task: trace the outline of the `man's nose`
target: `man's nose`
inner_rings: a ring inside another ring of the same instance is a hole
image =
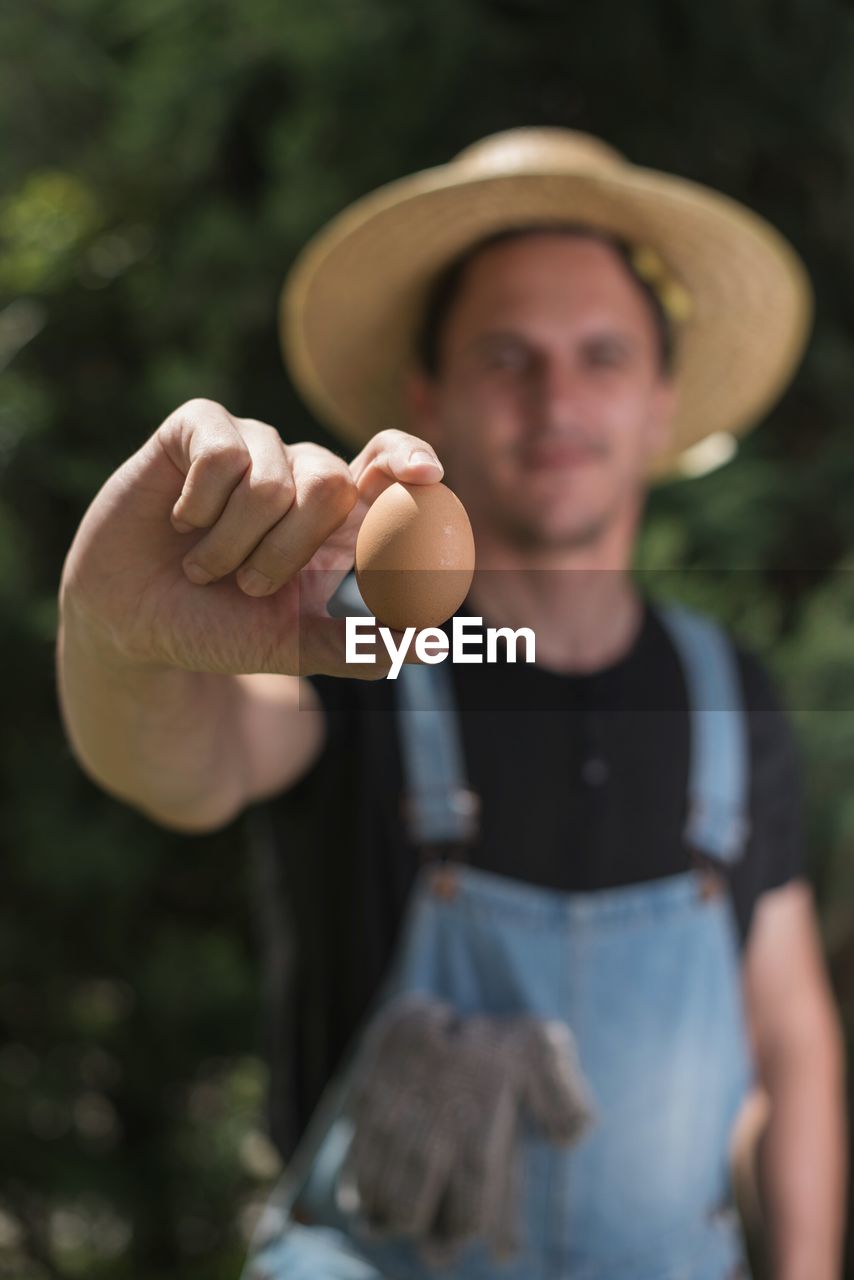
[[[568,362],[556,359],[542,360],[535,377],[532,381],[532,397],[538,418],[550,424],[571,424],[577,421],[585,402],[585,387],[579,370]]]

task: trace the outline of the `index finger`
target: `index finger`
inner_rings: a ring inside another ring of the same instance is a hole
[[[386,429],[374,435],[350,464],[350,470],[361,496],[370,504],[392,483],[398,480],[408,484],[434,484],[443,478],[444,470],[432,446],[421,438],[399,430]]]

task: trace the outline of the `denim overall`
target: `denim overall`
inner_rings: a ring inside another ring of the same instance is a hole
[[[567,893],[446,861],[425,862],[416,880],[394,961],[376,1005],[403,991],[429,992],[467,1012],[509,1015],[523,1011],[564,1020],[572,1030],[597,1113],[594,1125],[574,1148],[557,1148],[527,1129],[521,1146],[523,1250],[507,1262],[498,1263],[475,1241],[450,1266],[429,1268],[408,1240],[375,1240],[336,1194],[335,1178],[351,1136],[346,1097],[358,1065],[358,1043],[319,1107],[292,1164],[260,1221],[244,1280],[497,1280],[728,1280],[749,1275],[729,1177],[729,1133],[753,1075],[742,1003],[738,934],[731,902],[720,875],[701,870],[737,860],[745,847],[748,779],[746,727],[734,658],[728,641],[715,623],[669,605],[659,611],[682,661],[691,713],[691,750],[686,847],[698,856],[678,875],[593,892]],[[411,829],[423,847],[470,838],[475,817],[467,790],[449,672],[439,666],[403,666],[396,691]]]

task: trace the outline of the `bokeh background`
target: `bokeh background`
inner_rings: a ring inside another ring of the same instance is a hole
[[[854,251],[854,11],[849,0],[601,0],[585,6],[552,0],[44,0],[0,7],[0,661],[4,675],[0,877],[0,1275],[18,1280],[87,1276],[87,1280],[222,1280],[237,1276],[254,1213],[278,1167],[266,1130],[264,977],[258,925],[263,886],[246,819],[205,838],[169,834],[103,794],[79,771],[62,736],[55,691],[56,590],[64,556],[82,514],[105,478],[184,400],[201,395],[278,425],[286,439],[328,439],[301,408],[281,366],[275,329],[276,296],[285,270],[306,238],[345,203],[383,181],[443,160],[484,133],[520,124],[565,124],[598,132],[638,161],[704,181],[756,207],[795,241],[815,281],[819,317],[807,359],[791,392],[727,467],[655,493],[638,562],[676,593],[710,607],[763,652],[784,685],[801,731],[809,790],[809,862],[834,981],[849,1033],[854,1024]]]

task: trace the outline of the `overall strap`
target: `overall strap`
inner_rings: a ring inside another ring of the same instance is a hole
[[[395,683],[395,704],[398,734],[402,755],[404,783],[403,814],[412,841],[416,846],[427,849],[437,845],[452,849],[470,842],[476,835],[478,827],[478,798],[468,787],[452,678],[447,663],[432,665],[403,664]],[[350,575],[341,584],[334,599],[349,613],[370,614],[361,597],[354,576]]]
[[[687,686],[691,727],[691,741],[686,840],[690,849],[728,863],[735,863],[743,853],[749,832],[749,760],[747,718],[743,704],[741,684],[732,642],[717,623],[680,605],[666,604],[658,609],[680,658]]]
[[[678,604],[660,605],[659,613],[676,648],[686,680],[691,726],[691,745],[686,842],[695,851],[731,864],[743,854],[749,832],[749,759],[746,718],[733,645],[719,624]],[[395,703],[404,770],[405,816],[413,843],[421,846],[466,844],[477,834],[479,800],[468,787],[452,678],[446,662],[434,665],[403,665],[395,685]],[[351,574],[337,591],[348,612],[368,613]]]
[[[398,678],[395,693],[399,735],[402,749],[406,790],[404,815],[413,842],[420,846],[466,844],[476,836],[478,824],[478,799],[467,785],[459,722],[450,670],[446,663],[432,665],[403,665]]]

